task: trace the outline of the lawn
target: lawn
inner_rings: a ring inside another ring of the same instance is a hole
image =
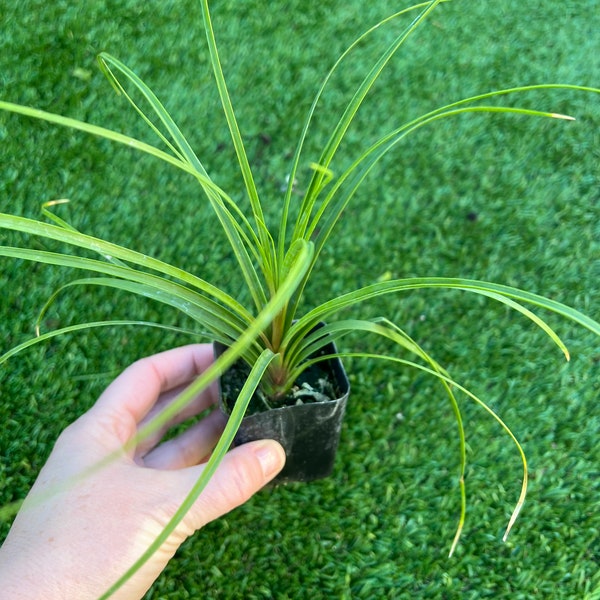
[[[424,375],[358,359],[348,364],[352,390],[334,475],[323,481],[269,489],[187,541],[146,598],[153,599],[440,598],[600,598],[600,343],[593,335],[553,316],[547,317],[571,350],[570,362],[530,323],[493,303],[454,292],[433,291],[379,300],[356,311],[357,316],[385,315],[403,326],[462,383],[484,398],[504,419],[524,446],[530,465],[530,487],[526,505],[506,544],[501,539],[520,489],[521,467],[516,449],[494,420],[461,397],[467,434],[467,522],[455,556],[447,558],[459,514],[459,446],[453,414],[440,385]],[[552,297],[600,319],[600,96],[542,90],[502,102],[575,116],[574,122],[505,115],[467,115],[418,131],[384,160],[346,212],[306,296],[306,305],[382,278],[413,276],[469,277],[513,285]],[[95,55],[106,50],[128,64],[153,88],[179,124],[216,182],[242,201],[241,183],[213,84],[197,3],[191,0],[155,2],[0,0],[0,98],[71,116],[155,141],[95,66]],[[41,203],[68,197],[55,211],[79,229],[181,266],[237,294],[239,274],[200,190],[191,178],[109,142],[20,117],[0,113],[0,212],[39,217]],[[597,0],[454,0],[440,6],[384,72],[348,135],[339,164],[401,122],[446,103],[493,89],[550,82],[600,86],[600,12]],[[291,157],[306,112],[325,72],[357,34],[408,2],[323,0],[318,3],[214,0],[214,23],[236,112],[269,217],[276,216]],[[191,341],[188,337],[130,328],[77,334],[33,347],[0,367],[0,506],[24,496],[62,429],[90,406],[111,379],[136,358]],[[32,336],[37,314],[54,290],[77,275],[58,268],[0,259],[0,336],[3,351]],[[134,318],[190,326],[168,308],[111,291],[84,289],[63,293],[44,319],[44,330],[100,318]],[[403,24],[381,28],[372,44],[363,44],[333,83],[308,145],[316,159],[333,119],[377,52]],[[341,350],[384,350],[381,341],[358,337]],[[0,231],[1,245],[24,244],[24,237]],[[296,183],[301,190],[311,172],[305,163]],[[39,250],[53,247],[40,240],[28,242]],[[0,523],[0,540],[10,524]]]

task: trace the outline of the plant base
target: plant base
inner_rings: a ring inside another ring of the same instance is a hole
[[[340,359],[332,359],[319,363],[322,371],[332,378],[333,386],[339,393],[339,398],[327,401],[311,402],[257,412],[244,418],[235,438],[235,444],[239,445],[252,441],[264,439],[273,439],[281,443],[286,453],[286,465],[275,481],[282,482],[290,482],[297,481],[306,482],[327,477],[332,471],[339,441],[342,423],[350,388],[347,376]],[[222,377],[220,383],[220,408],[227,417],[230,412],[230,406],[237,396],[235,391],[224,397],[222,390],[231,389],[230,378],[236,377],[236,369],[245,369],[245,365],[235,364]],[[336,352],[335,345],[331,343],[319,351],[323,356]],[[215,353],[218,357],[227,347],[215,342]]]

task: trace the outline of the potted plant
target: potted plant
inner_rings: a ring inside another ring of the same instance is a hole
[[[460,446],[462,511],[450,554],[455,549],[464,523],[466,501],[463,475],[466,463],[465,436],[456,391],[465,394],[497,420],[516,445],[523,461],[523,487],[505,534],[510,530],[524,501],[527,487],[527,467],[524,452],[509,428],[481,399],[454,381],[444,368],[397,324],[388,319],[339,316],[381,296],[423,289],[452,289],[474,293],[512,308],[539,326],[568,357],[567,349],[552,328],[531,310],[531,306],[557,313],[600,335],[600,324],[574,309],[535,294],[505,285],[465,279],[429,277],[381,280],[337,296],[323,298],[322,303],[305,309],[301,304],[303,294],[338,221],[368,175],[388,153],[413,132],[441,120],[466,113],[491,112],[570,120],[566,115],[497,104],[502,97],[540,89],[568,89],[597,94],[600,90],[561,84],[530,85],[480,94],[448,104],[400,125],[369,146],[340,171],[334,170],[334,161],[348,129],[382,71],[405,42],[444,0],[431,0],[397,12],[363,33],[341,56],[323,80],[301,130],[275,227],[269,227],[246,152],[221,66],[207,0],[201,0],[204,23],[212,67],[248,199],[247,211],[213,180],[157,96],[129,67],[104,52],[98,62],[118,93],[124,96],[165,146],[165,150],[108,129],[47,112],[2,101],[0,109],[64,126],[120,143],[168,163],[196,179],[227,238],[250,300],[247,304],[192,272],[77,231],[45,206],[43,212],[51,223],[0,213],[0,227],[67,244],[73,248],[95,253],[98,258],[22,247],[0,247],[0,256],[79,269],[96,274],[67,283],[53,295],[42,309],[39,320],[61,292],[70,286],[101,285],[153,299],[189,316],[216,344],[216,360],[172,405],[139,433],[140,438],[158,429],[210,383],[241,365],[244,372],[239,384],[221,380],[225,396],[222,406],[230,418],[203,474],[173,520],[140,560],[144,561],[163,543],[201,492],[237,434],[245,439],[275,435],[272,431],[250,431],[257,416],[268,419],[281,412],[330,411],[342,416],[349,388],[339,359],[354,357],[383,360],[415,368],[436,378],[447,394],[457,421]],[[371,66],[349,100],[318,157],[306,160],[304,145],[330,79],[342,62],[380,26],[410,14],[411,19]],[[325,440],[327,459],[315,459],[319,471],[307,473],[307,449],[314,441],[300,443],[302,459],[287,461],[299,471],[283,473],[284,479],[309,479],[329,473],[339,436],[339,419]],[[342,347],[344,337],[356,331],[393,342],[399,353],[353,352]],[[125,322],[104,321],[77,324],[45,333],[8,351],[0,358],[3,362],[25,348],[58,335],[94,327],[114,326]],[[293,185],[301,165],[309,163],[312,174],[305,192],[298,199]],[[305,434],[309,426],[302,417],[300,433]],[[108,594],[127,579],[129,570]],[[291,442],[287,449],[292,457],[296,446]]]
[[[262,439],[274,439],[280,442],[286,451],[286,464],[276,479],[281,482],[296,481],[310,481],[328,476],[333,468],[347,401],[350,393],[350,385],[336,347],[331,340],[326,345],[313,352],[300,363],[298,377],[292,377],[291,388],[282,394],[268,392],[269,381],[256,389],[246,410],[246,415],[236,433],[235,443],[239,444]],[[220,409],[227,416],[232,412],[249,371],[249,365],[240,360],[220,377]],[[224,345],[215,341],[215,353],[218,358],[228,347]],[[325,324],[318,322],[305,339],[312,335],[317,336]],[[263,381],[278,374],[266,372]]]

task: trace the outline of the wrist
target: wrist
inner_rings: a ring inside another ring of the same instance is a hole
[[[35,561],[29,559],[19,548],[14,546],[7,540],[0,548],[0,580],[1,584],[0,595],[0,600],[35,600],[42,597],[46,600],[58,600],[58,596],[54,596],[44,581],[44,576],[40,574],[35,565]]]

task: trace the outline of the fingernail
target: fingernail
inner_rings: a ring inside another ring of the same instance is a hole
[[[273,477],[282,469],[285,462],[285,455],[283,450],[280,445],[275,442],[269,441],[258,445],[255,451],[255,454],[259,461],[265,478],[269,479]]]

